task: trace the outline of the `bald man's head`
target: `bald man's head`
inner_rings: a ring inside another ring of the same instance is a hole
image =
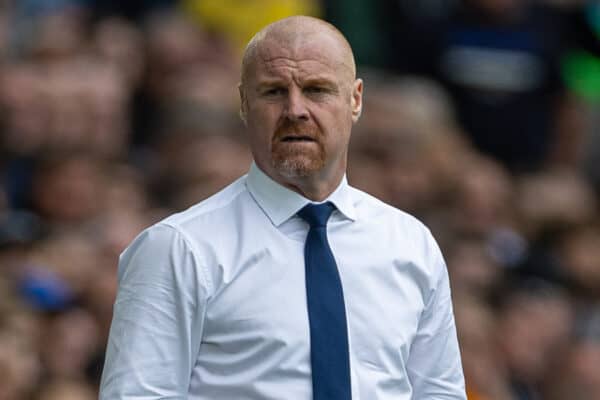
[[[340,72],[348,74],[349,79],[354,80],[356,76],[356,68],[352,50],[347,40],[337,28],[327,22],[316,18],[305,16],[293,16],[275,22],[267,26],[257,33],[250,41],[245,50],[242,62],[241,75],[241,85],[244,85],[248,75],[257,59],[265,56],[266,49],[272,46],[279,46],[289,49],[291,53],[303,46],[309,46],[313,43],[325,44],[329,56],[335,55],[340,67]]]
[[[256,35],[248,44],[243,61],[240,87],[240,115],[245,124],[251,150],[257,166],[275,181],[311,199],[320,201],[338,186],[346,171],[348,148],[352,127],[360,117],[362,106],[362,80],[356,78],[355,64],[349,44],[338,30],[326,22],[310,17],[292,17],[271,24]]]

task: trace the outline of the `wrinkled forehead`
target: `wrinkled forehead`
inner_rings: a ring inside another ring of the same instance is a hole
[[[256,36],[247,47],[242,66],[242,82],[256,73],[257,68],[273,66],[278,63],[310,63],[334,73],[342,79],[355,79],[355,67],[352,52],[344,37],[338,32],[320,29],[315,31],[305,30],[290,30],[271,32],[267,31]]]
[[[327,42],[327,39],[319,39],[316,34],[312,37],[298,38],[293,42],[283,42],[276,40],[266,39],[257,49],[255,54],[254,63],[260,63],[267,64],[287,61],[294,63],[311,62],[321,64],[337,71],[346,73],[351,71],[350,65],[339,47]]]

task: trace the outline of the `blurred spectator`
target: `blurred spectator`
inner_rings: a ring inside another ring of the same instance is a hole
[[[452,213],[450,222],[456,229],[466,234],[483,235],[491,234],[495,230],[502,227],[515,227],[515,217],[512,208],[513,185],[509,175],[501,166],[489,159],[475,157],[469,160],[456,183],[455,191],[452,198]]]
[[[55,10],[42,11],[39,13],[32,11],[35,23],[31,25],[31,30],[27,35],[22,37],[21,49],[20,50],[32,58],[44,62],[50,62],[56,60],[63,60],[76,55],[82,50],[85,45],[85,38],[84,31],[85,27],[84,10],[77,8],[62,7],[57,4]]]
[[[73,309],[49,318],[44,330],[46,343],[52,343],[51,347],[40,342],[41,357],[45,370],[47,380],[84,380],[87,366],[99,345],[98,327],[94,318],[88,311],[81,309]],[[77,325],[77,329],[72,328]]]
[[[61,311],[67,308],[84,293],[89,285],[94,283],[91,280],[94,270],[98,268],[97,259],[98,248],[89,236],[73,231],[74,232],[55,233],[47,238],[38,242],[32,251],[29,260],[29,265],[21,271],[24,285],[31,281],[42,286],[38,289],[34,285],[32,295],[39,294],[39,290],[46,290],[46,297],[31,297],[33,301],[39,300],[43,301],[31,305],[44,309]],[[60,301],[56,306],[53,302],[55,298]]]
[[[487,246],[487,242],[481,239],[468,239],[464,239],[455,241],[450,249],[446,252],[446,259],[452,284],[452,288],[454,292],[464,295],[468,295],[480,299],[487,299],[498,281],[502,279],[503,271],[500,266],[492,257]]]
[[[578,298],[587,300],[593,303],[600,302],[600,229],[594,226],[583,226],[569,231],[563,236],[559,249],[560,262],[567,280],[574,286]]]
[[[597,212],[596,197],[590,185],[577,171],[560,169],[548,170],[537,174],[521,176],[517,181],[517,198],[516,203],[526,231],[530,236],[539,236],[545,232],[558,230],[564,227],[571,227],[587,223],[592,220]]]
[[[160,151],[158,158],[161,168],[157,175],[159,179],[157,190],[166,195],[166,203],[177,210],[189,207],[200,199],[204,199],[235,180],[246,172],[250,165],[251,159],[248,149],[232,138],[222,134],[208,134],[204,135],[188,131],[170,132],[163,139],[159,147]],[[198,160],[203,160],[199,164]]]
[[[515,0],[467,0],[451,17],[440,41],[435,63],[436,73],[447,86],[455,99],[459,118],[472,142],[479,150],[496,158],[513,170],[539,169],[547,160],[556,138],[554,122],[561,105],[563,92],[559,69],[563,43],[561,35],[562,23],[543,9],[532,5],[528,2]]]
[[[90,385],[81,382],[65,380],[66,381],[54,381],[46,385],[41,389],[39,394],[36,398],[36,400],[92,400],[97,398],[97,395],[94,390]]]
[[[216,108],[232,109],[237,107],[235,87],[238,79],[238,71],[233,62],[235,58],[230,46],[220,36],[212,36],[183,14],[174,11],[155,14],[148,17],[145,24],[147,63],[147,67],[144,86],[137,101],[134,116],[134,142],[139,146],[145,146],[157,136],[162,112],[174,102],[189,100],[207,103]]]
[[[96,216],[101,211],[103,191],[102,172],[100,164],[95,160],[82,154],[69,153],[65,155],[61,154],[49,155],[39,163],[34,174],[32,185],[32,201],[35,211],[51,223],[59,226],[79,224]]]
[[[433,71],[432,45],[442,32],[441,25],[455,9],[460,0],[421,0],[417,2],[410,0],[380,0],[376,2],[364,0],[322,0],[324,16],[343,32],[350,42],[359,65],[388,69],[405,75],[420,74]]]
[[[398,78],[382,75],[376,71],[367,71],[365,78],[372,85],[365,93],[364,102],[367,110],[355,130],[351,150],[353,156],[360,157],[361,162],[349,166],[349,179],[359,186],[364,184],[377,193],[386,201],[400,208],[423,217],[454,182],[461,160],[470,150],[460,139],[449,98],[443,90],[432,81],[413,77]],[[366,170],[361,170],[366,160],[369,159],[371,166]]]
[[[21,62],[3,66],[0,75],[0,106],[2,110],[2,126],[3,130],[2,141],[2,151],[11,155],[32,155],[45,144],[46,136],[45,128],[48,121],[42,94],[42,83],[40,67],[33,63]]]
[[[139,28],[125,20],[114,17],[101,20],[96,24],[93,36],[94,45],[99,57],[117,68],[124,79],[125,88],[132,90],[137,88],[141,83],[146,66],[144,50],[145,38]]]
[[[580,400],[595,399],[600,397],[600,384],[597,371],[597,366],[600,361],[600,341],[596,338],[592,340],[587,340],[577,341],[569,351],[565,366],[560,370],[564,373],[559,379],[560,384],[553,386],[553,391],[549,393],[547,398],[551,400],[566,399]]]
[[[36,388],[40,379],[41,366],[36,353],[35,344],[29,341],[27,337],[19,336],[16,332],[12,332],[3,328],[0,334],[0,372],[2,375],[0,382],[0,399],[5,400],[24,399],[29,397]]]
[[[579,399],[598,398],[600,395],[600,378],[597,372],[597,366],[600,361],[600,313],[597,308],[580,316],[579,322],[576,326],[576,332],[573,345],[566,355],[566,360],[565,367],[560,370],[562,374],[557,381],[558,385],[555,392],[559,396],[567,397],[575,400]]]
[[[507,370],[500,356],[496,335],[496,331],[498,327],[498,322],[489,306],[473,297],[467,295],[463,296],[455,296],[454,305],[455,313],[467,390],[468,400],[513,400],[514,398],[511,393]]]
[[[9,281],[5,281],[5,276],[0,273],[0,372],[2,376],[0,383],[0,399],[9,400],[26,398],[36,390],[41,378],[42,368],[37,348],[37,344],[41,332],[39,320],[34,315],[11,296],[13,291]]]
[[[497,329],[500,351],[509,375],[513,398],[518,400],[543,399],[543,389],[548,382],[543,382],[554,369],[558,367],[561,355],[567,350],[572,332],[574,313],[569,299],[561,289],[542,281],[534,280],[528,280],[515,284],[501,295]]]

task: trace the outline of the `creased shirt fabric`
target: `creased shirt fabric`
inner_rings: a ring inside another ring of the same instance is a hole
[[[100,390],[100,399],[283,400],[311,400],[310,340],[306,301],[304,247],[309,225],[295,214],[311,201],[269,179],[255,164],[248,173],[215,195],[183,212],[171,216],[142,232],[121,255],[118,273],[119,285]],[[447,271],[440,250],[426,227],[414,218],[350,186],[345,178],[328,199],[337,206],[327,225],[328,239],[337,264],[344,292],[348,329],[353,400],[465,399],[464,383],[453,315]]]

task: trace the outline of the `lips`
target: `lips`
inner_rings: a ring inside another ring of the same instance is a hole
[[[281,138],[282,143],[283,142],[313,142],[316,140],[315,139],[309,136],[299,135],[289,135]]]

